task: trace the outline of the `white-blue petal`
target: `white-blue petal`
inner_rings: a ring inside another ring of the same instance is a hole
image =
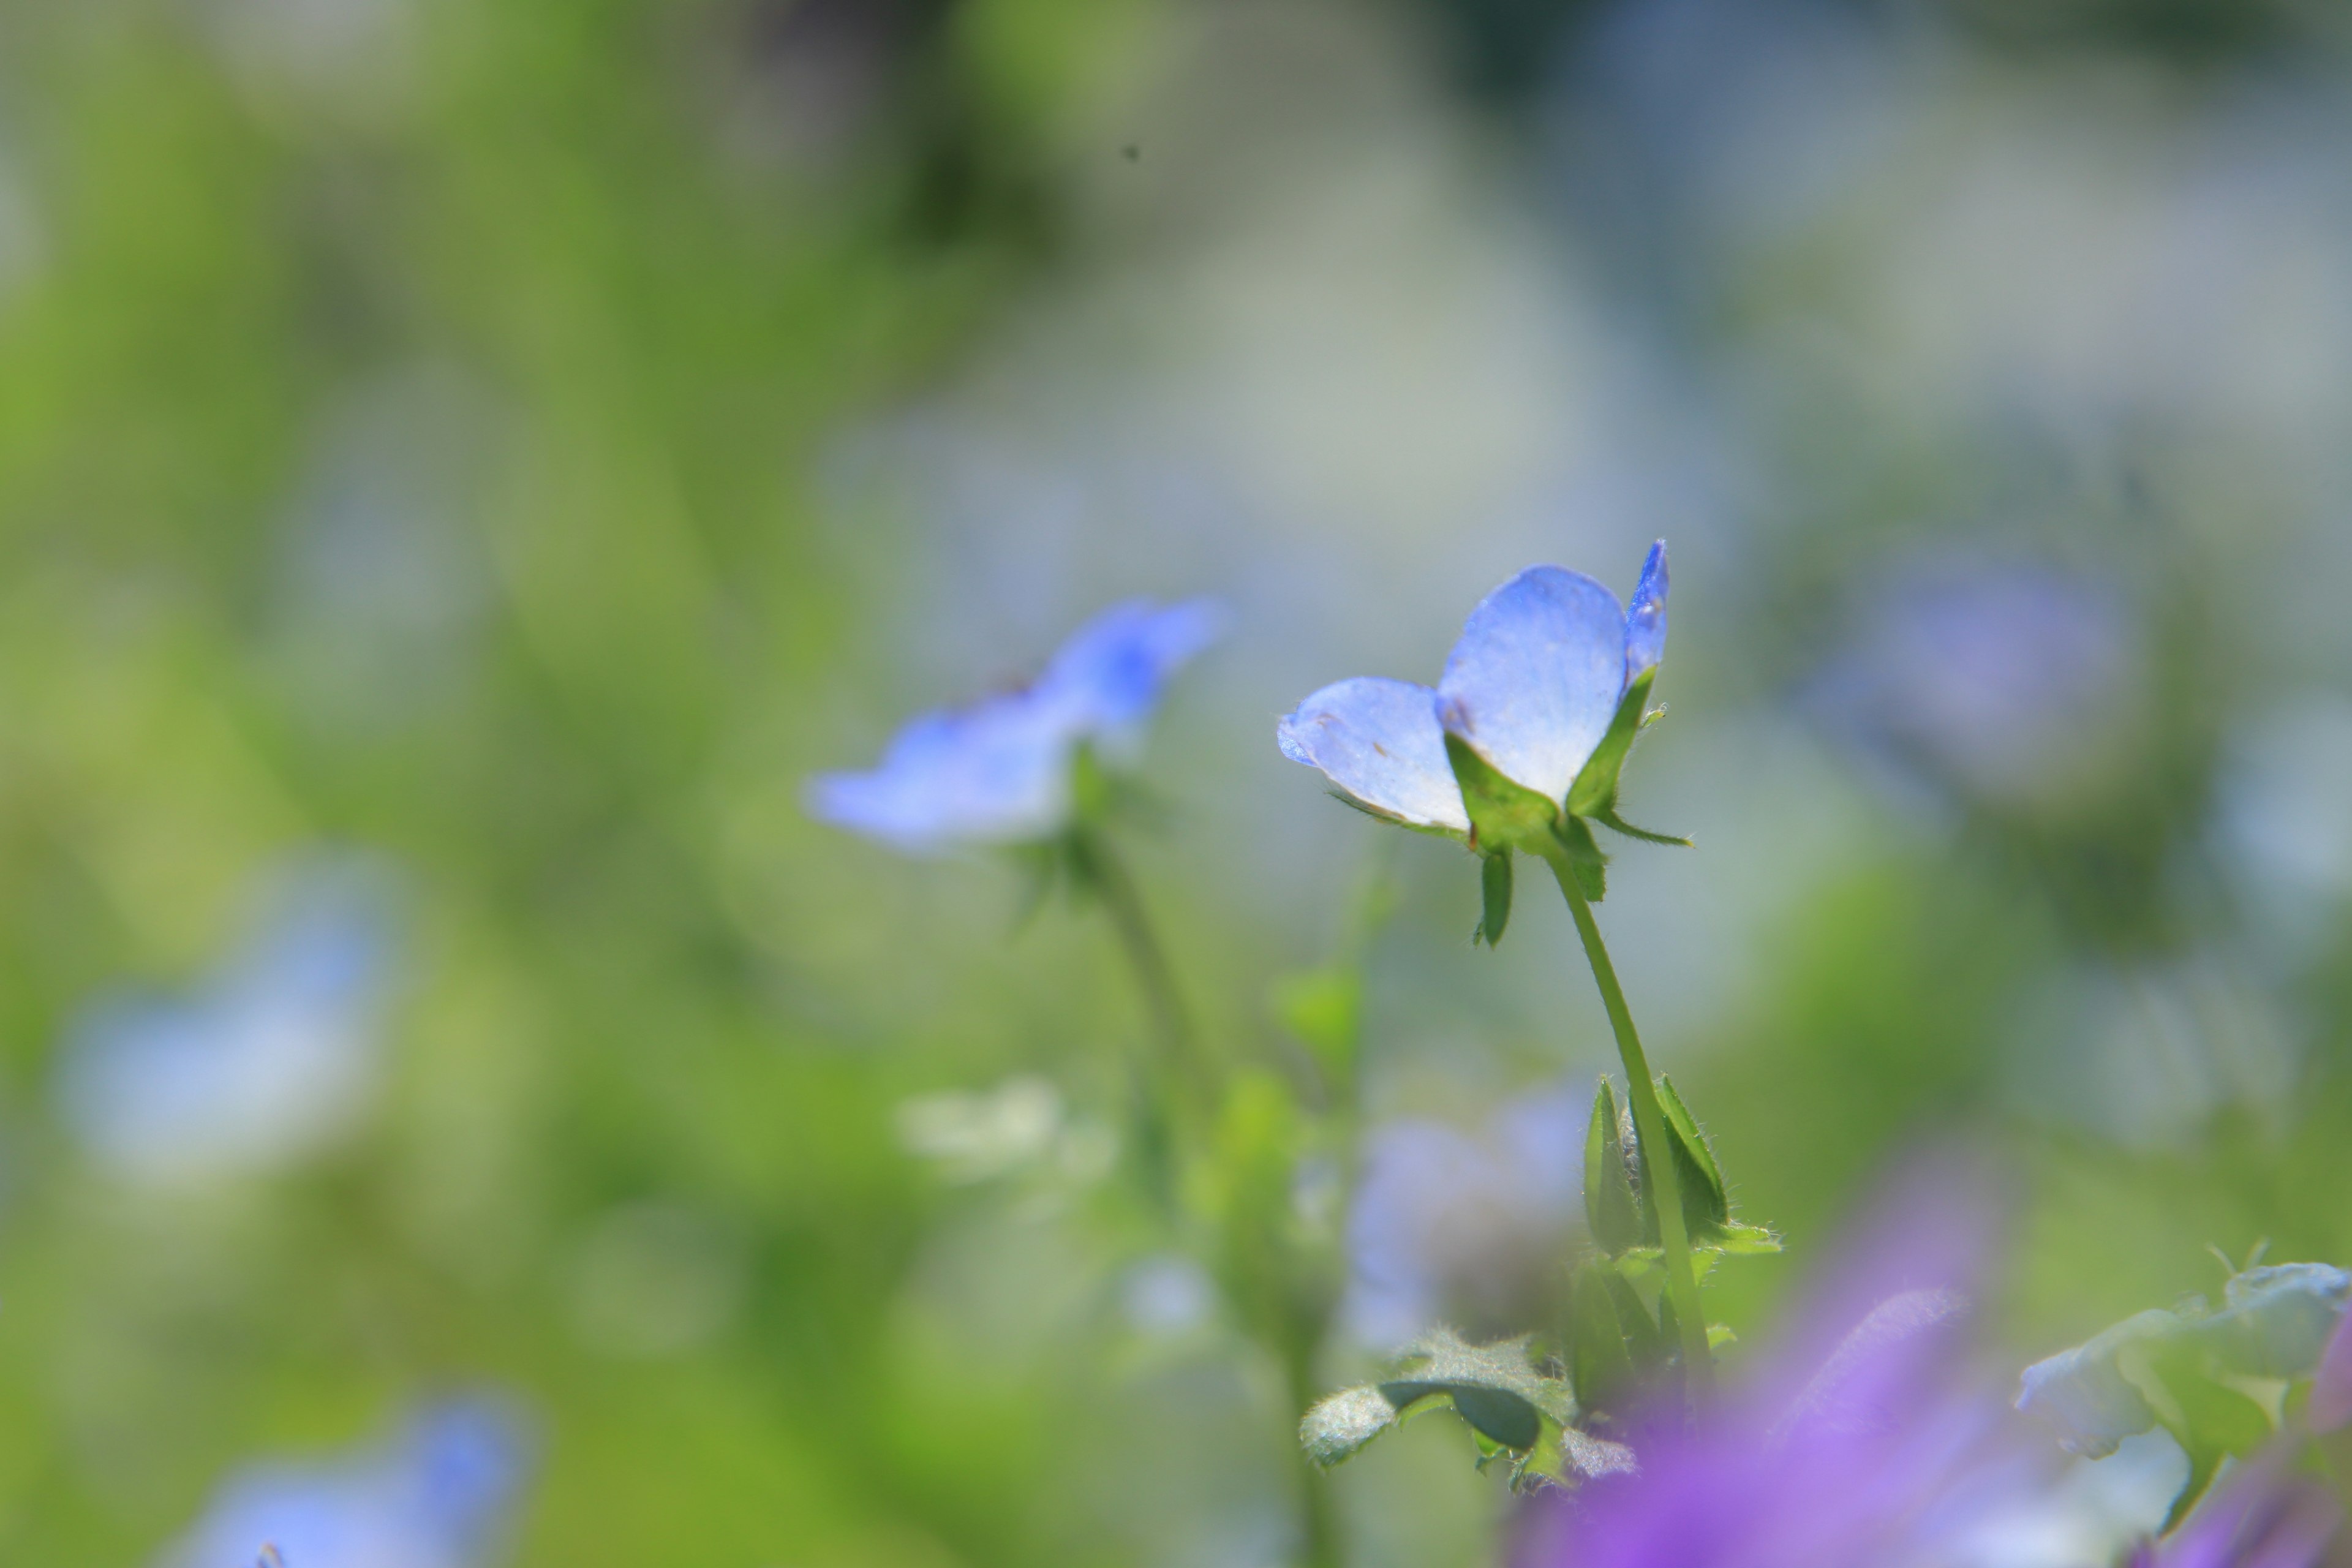
[[[937,853],[960,842],[1003,843],[1048,837],[1062,826],[1068,814],[1070,757],[1079,731],[1066,703],[1041,701],[1034,689],[989,700],[971,709],[926,716],[909,724],[890,745],[879,767],[866,773],[825,773],[810,780],[806,799],[813,816],[913,853]]]
[[[1089,733],[1117,732],[1139,723],[1156,708],[1168,678],[1222,634],[1224,616],[1219,603],[1202,597],[1161,608],[1141,600],[1125,602],[1102,612],[1072,635],[1056,652],[1037,685],[1038,700],[1050,704],[1068,703],[1074,721]]]
[[[1629,686],[1642,673],[1660,664],[1667,633],[1666,604],[1669,584],[1665,542],[1659,539],[1650,549],[1627,611],[1625,625],[1625,680]]]
[[[1380,678],[1357,678],[1332,684],[1310,695],[1277,725],[1277,741],[1285,757],[1318,769],[1356,799],[1377,811],[1412,825],[1467,832],[1469,824],[1444,749],[1444,736],[1435,715],[1436,693],[1425,686]]]
[[[1627,642],[1625,613],[1612,591],[1588,576],[1553,565],[1527,568],[1492,593],[1472,611],[1438,686],[1443,726],[1467,742],[1505,776],[1555,801],[1562,800],[1611,721],[1626,681]]]

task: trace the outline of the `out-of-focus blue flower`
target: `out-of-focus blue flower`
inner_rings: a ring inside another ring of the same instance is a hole
[[[2013,1460],[2000,1436],[1999,1406],[1953,1382],[1981,1216],[1921,1190],[1892,1206],[1880,1240],[1859,1250],[1799,1312],[1781,1346],[1751,1363],[1749,1383],[1694,1426],[1670,1420],[1633,1436],[1638,1468],[1590,1480],[1553,1506],[1517,1560],[1525,1568],[1877,1568],[1959,1561],[1969,1530],[1990,1511],[2012,1506],[2032,1483],[2032,1471]]]
[[[1853,641],[1818,681],[1811,697],[1829,724],[1862,749],[1932,788],[1994,806],[2030,807],[2065,798],[2105,780],[2116,768],[2137,714],[2141,648],[2120,596],[2103,584],[2040,568],[1979,566],[1920,574],[1876,595]]]
[[[519,1415],[500,1400],[478,1397],[446,1401],[423,1411],[391,1442],[337,1460],[257,1465],[223,1485],[201,1522],[158,1558],[158,1568],[251,1568],[264,1544],[275,1545],[287,1568],[479,1568],[494,1560],[530,1466],[529,1446]]]
[[[1318,769],[1369,810],[1408,825],[1466,834],[1471,823],[1444,747],[1447,733],[1457,737],[1506,778],[1564,806],[1579,774],[1605,735],[1632,681],[1658,664],[1664,650],[1668,578],[1664,541],[1650,550],[1629,612],[1601,583],[1557,566],[1528,567],[1493,592],[1473,610],[1434,689],[1378,677],[1345,679],[1312,693],[1278,724],[1277,742],[1285,757]]]
[[[2156,1426],[2158,1415],[2126,1367],[2126,1358],[2175,1348],[2209,1361],[2223,1375],[2291,1380],[2313,1375],[2352,1301],[2352,1273],[2321,1263],[2294,1263],[2248,1269],[2227,1281],[2222,1310],[2210,1311],[2200,1299],[2176,1309],[2142,1311],[2079,1345],[2030,1366],[2022,1373],[2017,1408],[2049,1422],[2068,1451],[2096,1458],[2112,1452],[2124,1438]]]
[[[1161,608],[1139,600],[1116,605],[1085,625],[1066,642],[1034,684],[961,709],[924,715],[901,731],[871,773],[820,774],[810,781],[806,799],[813,816],[911,853],[932,854],[959,844],[1013,843],[1051,837],[1067,825],[1072,807],[1072,766],[1080,744],[1119,763],[1132,759],[1169,677],[1217,637],[1223,616],[1213,601],[1193,600]]]
[[[2233,1474],[2168,1538],[2160,1543],[2144,1545],[2132,1558],[2132,1568],[2311,1568],[2322,1560],[2342,1520],[2335,1501],[2315,1485],[2285,1473],[2280,1454],[2266,1454]]]
[[[1435,1121],[1406,1118],[1378,1126],[1366,1140],[1361,1179],[1349,1211],[1346,1233],[1351,1274],[1342,1311],[1353,1335],[1367,1345],[1399,1347],[1443,1320],[1520,1303],[1480,1299],[1522,1292],[1533,1275],[1551,1271],[1580,1215],[1582,1133],[1592,1104],[1590,1083],[1518,1097],[1496,1110],[1477,1137]]]
[[[377,1076],[381,1010],[390,957],[389,902],[378,873],[359,862],[322,858],[285,872],[255,937],[197,993],[179,999],[110,995],[92,1005],[69,1031],[56,1084],[60,1108],[70,1130],[93,1156],[119,1175],[157,1184],[280,1166],[333,1142],[362,1110]]]

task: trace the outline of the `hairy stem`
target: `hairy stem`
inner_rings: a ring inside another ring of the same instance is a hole
[[[1652,1187],[1664,1257],[1667,1293],[1676,1314],[1688,1394],[1696,1405],[1711,1402],[1713,1388],[1712,1361],[1682,1203],[1679,1173],[1643,1048],[1592,911],[1563,849],[1545,855],[1567,900],[1610,1020],[1625,1073],[1644,1176]]]

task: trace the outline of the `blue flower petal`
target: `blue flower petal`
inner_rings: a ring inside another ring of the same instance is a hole
[[[872,773],[819,774],[808,784],[806,806],[819,819],[875,837],[911,854],[937,853],[958,842],[1012,842],[1048,836],[1058,829],[1069,811],[1069,756],[1078,732],[1067,702],[1040,700],[1034,689],[989,700],[971,709],[924,716],[902,731]]]
[[[1317,768],[1370,809],[1412,825],[1467,833],[1469,823],[1445,752],[1444,735],[1435,716],[1436,692],[1413,683],[1377,678],[1357,678],[1332,684],[1310,695],[1277,725],[1277,742],[1286,758]]]
[[[1070,637],[1056,653],[1036,687],[1037,699],[1048,704],[1069,704],[1072,721],[1087,732],[1110,733],[1129,729],[1147,718],[1159,702],[1167,679],[1222,634],[1223,609],[1214,600],[1196,599],[1160,608],[1142,600],[1125,602],[1103,612]]]
[[[1624,689],[1628,659],[1626,615],[1612,592],[1589,576],[1553,565],[1527,568],[1492,593],[1472,611],[1438,685],[1444,727],[1465,741],[1507,777],[1555,801],[1561,801],[1608,727]]]
[[[1662,540],[1655,542],[1649,552],[1625,616],[1625,680],[1629,686],[1641,673],[1660,664],[1667,633],[1666,602],[1670,587],[1665,542]]]
[[[938,853],[958,843],[1006,843],[1046,837],[1060,830],[1069,816],[1071,755],[1081,742],[1094,742],[1114,754],[1131,752],[1171,674],[1218,636],[1223,616],[1216,603],[1202,598],[1160,609],[1144,601],[1125,602],[1096,616],[1063,644],[1038,681],[1023,689],[914,721],[893,741],[879,766],[867,773],[832,773],[810,779],[804,799],[812,816],[916,854]]]

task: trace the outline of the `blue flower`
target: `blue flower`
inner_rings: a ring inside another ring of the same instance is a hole
[[[445,1402],[421,1412],[391,1443],[321,1462],[266,1464],[245,1470],[220,1489],[202,1521],[158,1559],[158,1568],[252,1568],[264,1545],[274,1546],[287,1568],[476,1568],[498,1548],[529,1468],[528,1446],[519,1416],[500,1401],[478,1397]]]
[[[1572,815],[1614,823],[1616,769],[1641,718],[1641,700],[1664,651],[1668,578],[1664,541],[1650,550],[1629,611],[1606,586],[1584,574],[1549,565],[1528,568],[1494,591],[1473,610],[1434,689],[1393,679],[1359,677],[1322,688],[1280,721],[1276,738],[1285,757],[1320,770],[1366,810],[1408,826],[1473,837],[1473,812],[1448,747],[1449,737],[1507,782]]]
[[[285,876],[254,939],[192,996],[160,998],[121,994],[102,997],[79,1016],[65,1042],[56,1089],[65,1121],[90,1154],[118,1175],[156,1185],[285,1164],[331,1142],[363,1109],[379,1067],[379,1016],[392,945],[385,893],[372,868],[329,858],[300,864]]]
[[[910,853],[932,854],[959,844],[1008,844],[1052,838],[1068,824],[1073,809],[1073,763],[1082,744],[1113,762],[1131,761],[1169,677],[1218,636],[1223,615],[1214,602],[1194,599],[1160,609],[1140,600],[1121,604],[1095,617],[1066,641],[1034,684],[961,709],[925,715],[902,729],[871,773],[820,774],[810,781],[806,799],[813,816]]]

